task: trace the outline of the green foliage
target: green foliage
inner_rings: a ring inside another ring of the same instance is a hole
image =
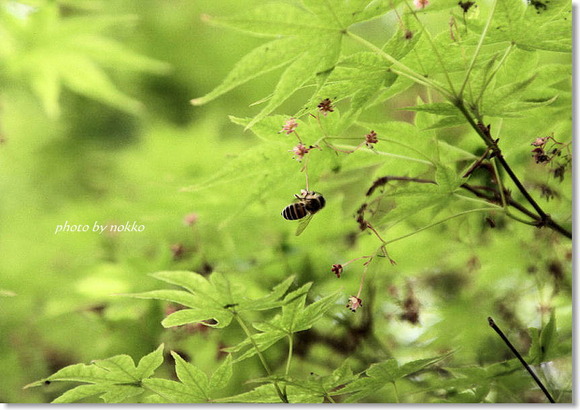
[[[571,5],[569,1],[478,0],[474,2],[390,0],[197,1],[42,1],[0,1],[0,84],[0,189],[7,194],[0,199],[2,249],[0,303],[0,364],[8,376],[0,384],[0,402],[202,403],[466,403],[539,402],[548,398],[486,321],[491,316],[559,403],[572,401],[572,123]],[[296,223],[278,215],[289,204],[308,214],[309,227],[296,238]],[[99,231],[91,227],[122,224],[127,219],[145,228],[137,232]],[[56,231],[64,224],[89,227],[84,231]],[[315,202],[302,190],[318,192],[326,199]]]
[[[422,359],[406,363],[400,367],[395,359],[391,359],[385,362],[374,364],[365,371],[366,377],[358,380],[350,384],[344,388],[336,392],[338,394],[351,393],[355,393],[349,398],[348,402],[354,402],[359,401],[367,396],[376,392],[385,386],[390,383],[395,384],[397,380],[417,372],[447,357],[448,355],[441,356],[427,359]]]
[[[5,64],[0,81],[6,85],[17,80],[29,84],[32,92],[40,99],[47,114],[54,116],[60,114],[59,99],[63,86],[74,92],[97,100],[122,110],[137,114],[142,108],[140,102],[126,95],[115,87],[103,68],[110,67],[158,73],[165,73],[169,67],[165,64],[135,53],[113,40],[102,35],[104,31],[109,29],[113,26],[131,24],[134,19],[132,16],[74,16],[63,18],[56,3],[45,3],[36,11],[31,12],[26,18],[12,14],[3,7],[0,11],[0,16],[6,25],[1,30],[0,56]]]
[[[119,355],[107,359],[94,361],[91,365],[77,364],[65,367],[47,378],[28,385],[25,387],[33,387],[58,381],[67,381],[87,383],[76,387],[68,391],[53,401],[53,403],[68,403],[80,401],[89,397],[97,395],[106,403],[121,403],[126,402],[136,396],[142,394],[145,390],[141,387],[145,380],[150,378],[163,361],[163,344],[158,349],[142,358],[136,367],[130,355]]]

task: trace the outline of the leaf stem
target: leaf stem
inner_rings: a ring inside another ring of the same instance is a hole
[[[368,268],[368,264],[372,261],[372,258],[364,264],[364,267],[360,282],[359,289],[356,296],[359,299],[362,292]]]
[[[538,377],[530,367],[525,360],[517,350],[511,343],[499,327],[495,324],[494,320],[490,317],[488,317],[488,323],[492,328],[500,337],[517,358],[532,377],[536,383],[551,403],[555,403],[554,399],[543,384]]]
[[[499,194],[495,189],[483,186],[472,186],[468,184],[462,184],[461,188],[465,189],[472,193],[478,197],[483,198],[491,203],[498,202],[498,198]],[[506,215],[513,219],[517,220],[520,222],[530,225],[537,226],[538,216],[528,210],[522,205],[510,198],[506,198],[507,205],[511,206],[515,208],[532,219],[536,222],[525,221],[521,219],[516,217],[509,212],[506,212]],[[491,191],[495,196],[491,197],[484,194],[481,190]]]
[[[360,147],[361,151],[373,152],[379,155],[387,156],[400,159],[422,163],[428,165],[433,166],[433,162],[431,161],[421,159],[407,156],[403,155],[396,154],[383,151],[379,151],[374,149],[371,150],[364,147]],[[343,148],[346,152],[350,153],[354,151],[356,147],[349,145],[341,144],[337,144],[332,147],[338,149]]]
[[[474,202],[480,204],[495,206],[497,209],[495,210],[500,210],[504,211],[506,210],[502,206],[496,205],[488,201],[478,199],[466,196],[456,193],[452,194],[456,197],[466,201]]]
[[[451,79],[448,71],[444,63],[441,55],[433,40],[431,34],[417,15],[415,10],[410,6],[407,0],[405,0],[404,3],[410,11],[419,24],[423,29],[430,44],[442,68],[450,88],[451,94],[445,90],[447,96],[456,96],[458,95],[455,90]]]
[[[416,72],[407,66],[401,63],[396,59],[381,49],[365,39],[356,35],[349,31],[347,31],[347,35],[360,43],[366,47],[374,51],[386,60],[393,64],[393,66],[399,68],[401,71],[390,69],[395,73],[406,77],[417,83],[431,87],[437,90],[449,98],[454,96],[442,86],[438,84],[434,81]]]
[[[268,376],[272,376],[271,371],[264,357],[259,349],[257,344],[252,336],[252,335],[244,321],[241,318],[238,313],[234,309],[233,313],[238,323],[256,350],[256,352]],[[277,382],[273,380],[273,384],[280,399],[285,403],[289,403],[287,396],[281,390]]]
[[[401,403],[400,400],[399,396],[398,391],[395,380],[392,381],[392,382],[394,394],[395,396],[396,403]]]
[[[468,83],[470,75],[475,65],[477,58],[478,57],[486,35],[492,21],[495,10],[497,4],[497,0],[493,2],[492,8],[490,12],[485,26],[482,32],[478,43],[469,66],[466,73],[465,78],[457,96],[461,99],[465,88]]]
[[[290,367],[291,362],[293,354],[293,339],[291,334],[289,334],[288,337],[289,341],[288,354],[287,363],[286,361],[285,377],[287,377],[289,373]]]
[[[497,165],[497,161],[493,158],[491,162],[495,178],[497,183],[502,205],[507,210],[508,203],[507,202],[505,194],[505,190],[503,182]]]
[[[460,212],[451,216],[445,218],[436,222],[432,223],[412,232],[390,240],[384,242],[384,246],[406,238],[416,234],[420,232],[435,226],[443,223],[454,218],[467,214],[475,212],[495,211],[499,210],[497,206],[493,208],[478,208]]]
[[[384,245],[386,245],[388,242],[384,240],[374,227],[369,223],[367,221],[367,228],[371,230],[377,237],[382,243]]]
[[[514,46],[512,42],[504,53],[504,54],[497,64],[494,70],[491,74],[486,80],[483,86],[482,87],[478,97],[474,102],[475,105],[479,105],[480,102],[487,87],[491,81],[495,76],[499,70],[503,65],[504,62],[510,53]]]

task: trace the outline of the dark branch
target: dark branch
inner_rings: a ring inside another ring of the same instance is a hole
[[[551,395],[543,384],[534,372],[516,349],[507,338],[491,317],[488,317],[489,324],[498,334],[504,342],[510,349],[522,364],[546,396],[551,403],[555,403],[555,401]]]

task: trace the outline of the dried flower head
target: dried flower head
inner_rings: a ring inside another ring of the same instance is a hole
[[[378,140],[376,132],[373,130],[372,130],[367,134],[365,136],[365,143],[369,148],[373,148],[373,145],[371,144],[375,144],[378,143]]]
[[[297,122],[295,118],[290,118],[290,119],[286,121],[281,131],[279,132],[284,132],[288,135],[295,131],[299,124]]]
[[[356,222],[358,223],[360,231],[364,231],[368,227],[368,223],[365,218],[364,214],[368,205],[367,203],[363,203],[360,208],[356,211],[356,217],[357,215]]]
[[[325,117],[329,112],[334,112],[334,108],[333,108],[331,100],[327,98],[317,105],[317,106],[320,112],[322,112]]]
[[[359,298],[355,296],[351,296],[350,298],[349,296],[349,301],[347,305],[345,306],[353,312],[355,312],[358,308],[362,306],[362,300]]]
[[[532,152],[534,159],[537,164],[549,162],[550,161],[550,157],[546,154],[543,148],[539,147],[538,147],[534,149],[533,148]]]
[[[341,274],[343,271],[343,265],[339,264],[333,264],[331,270],[337,277],[338,278],[340,278]]]
[[[556,168],[555,167],[552,171],[554,178],[561,180],[559,181],[562,182],[563,182],[565,176],[565,172],[567,168],[568,164],[569,163],[559,164]]]
[[[463,13],[467,13],[471,7],[475,5],[475,2],[473,1],[459,1],[458,4],[463,10]]]
[[[414,6],[418,9],[424,9],[430,3],[429,0],[414,0],[413,2]]]

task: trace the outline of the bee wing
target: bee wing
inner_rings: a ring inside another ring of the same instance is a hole
[[[297,228],[295,235],[298,236],[305,230],[313,216],[313,214],[312,213],[308,213],[303,219],[301,219]]]

